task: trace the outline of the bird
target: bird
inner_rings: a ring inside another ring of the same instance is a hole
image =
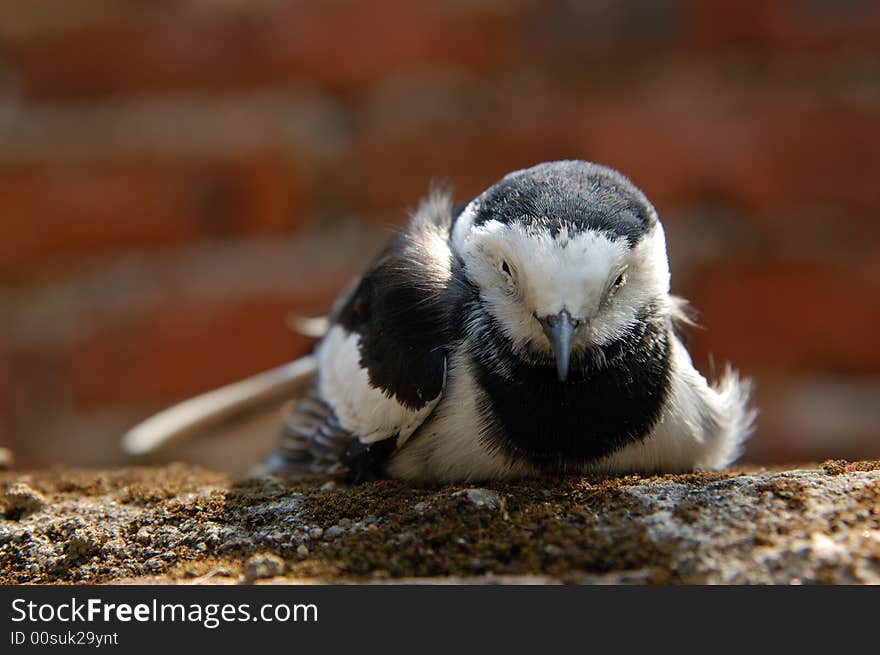
[[[753,430],[757,411],[751,406],[751,384],[729,366],[711,383],[695,368],[683,337],[692,319],[687,302],[673,294],[664,228],[652,203],[628,178],[611,168],[579,159],[543,163],[507,174],[468,202],[455,204],[450,188],[434,185],[403,228],[340,295],[325,321],[307,326],[321,334],[313,353],[284,366],[184,403],[142,423],[125,436],[127,451],[140,454],[181,436],[208,431],[222,421],[280,399],[296,399],[282,426],[279,448],[257,469],[260,474],[335,475],[354,483],[386,477],[427,484],[574,474],[668,473],[722,468],[736,461]]]

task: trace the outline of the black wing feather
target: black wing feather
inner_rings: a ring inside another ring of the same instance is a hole
[[[439,191],[424,201],[408,226],[401,231],[374,261],[364,275],[346,290],[334,306],[331,323],[360,336],[360,366],[367,370],[370,384],[412,411],[422,409],[443,391],[449,318],[444,301],[448,283],[450,262],[437,254],[448,244],[453,214],[449,193]],[[286,420],[279,451],[266,464],[272,469],[298,473],[342,473],[355,480],[378,477],[395,448],[397,435],[389,434],[385,439],[367,444],[359,440],[356,426],[343,426],[330,403],[322,397],[316,379]]]

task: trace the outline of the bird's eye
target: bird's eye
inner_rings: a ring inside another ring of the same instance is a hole
[[[512,275],[511,270],[507,262],[506,261],[502,261],[501,268],[502,272],[506,274],[507,276],[511,276]]]
[[[625,283],[626,279],[626,278],[624,273],[620,273],[615,280],[613,284],[614,287],[617,288],[621,286]]]

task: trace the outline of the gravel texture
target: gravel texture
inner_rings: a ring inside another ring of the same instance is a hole
[[[419,488],[390,480],[349,487],[326,479],[288,481],[277,479],[234,481],[221,474],[182,465],[100,471],[0,472],[0,583],[195,582],[199,583],[364,581],[636,583],[880,583],[880,462],[833,462],[790,470],[748,469],[683,475],[549,478],[510,483]]]

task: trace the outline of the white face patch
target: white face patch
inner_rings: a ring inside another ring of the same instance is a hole
[[[651,300],[665,296],[669,288],[669,271],[662,228],[658,223],[631,249],[625,239],[590,230],[571,234],[564,230],[553,236],[547,230],[528,228],[520,224],[507,225],[497,221],[490,221],[474,227],[469,207],[459,219],[453,234],[453,245],[464,262],[467,275],[479,288],[488,310],[498,321],[517,349],[550,352],[550,344],[536,318],[556,314],[565,309],[585,326],[577,333],[574,348],[608,343],[623,333],[635,323],[639,311]],[[615,288],[615,283],[622,274],[624,282]]]

